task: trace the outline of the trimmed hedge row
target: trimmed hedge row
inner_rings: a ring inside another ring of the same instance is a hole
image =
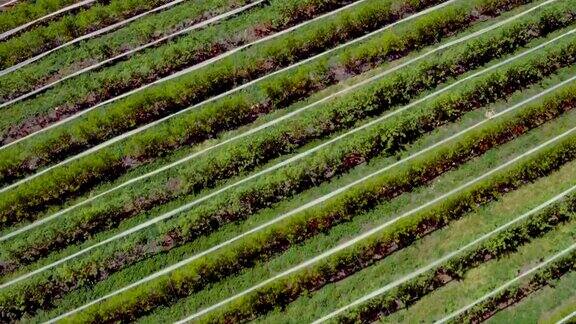
[[[236,242],[212,255],[208,260],[200,259],[177,271],[176,276],[184,275],[189,292],[200,289],[206,284],[235,272],[245,266],[249,266],[261,258],[271,255],[351,217],[356,213],[370,208],[381,200],[391,198],[402,192],[426,182],[462,161],[481,153],[493,146],[517,136],[576,105],[576,95],[572,94],[574,87],[554,92],[555,98],[546,97],[545,101],[528,107],[512,117],[498,123],[479,128],[457,143],[449,143],[442,146],[440,152],[434,151],[424,154],[408,166],[375,177],[338,197],[274,225],[251,237]],[[106,266],[115,267],[114,259],[119,255],[125,260],[139,257],[144,247],[163,246],[146,240],[142,237],[133,237],[131,242],[113,242],[93,255],[60,268],[52,270],[49,274],[44,273],[25,281],[15,284],[0,294],[0,304],[11,314],[17,314],[29,307],[45,307],[64,292],[89,283],[96,278],[105,277],[107,273]],[[183,217],[165,224],[159,224],[153,229],[154,235],[164,241],[168,237],[176,241],[188,239],[193,232],[191,220]],[[163,301],[158,300],[143,303],[139,303],[143,287],[139,287],[134,301],[143,312]],[[145,285],[158,290],[146,297],[162,299],[166,291],[156,285]],[[13,295],[21,296],[26,303],[14,305]],[[125,249],[132,243],[136,251],[129,252]],[[563,151],[565,159],[570,159],[570,154]],[[132,300],[125,305],[136,306]],[[195,274],[188,277],[188,270]],[[174,293],[172,285],[167,289]],[[283,175],[288,181],[292,177]],[[109,256],[107,261],[101,259]],[[550,154],[551,159],[556,155]],[[165,277],[161,282],[166,283]]]
[[[196,1],[185,1],[167,9],[138,19],[118,29],[95,38],[91,38],[75,45],[63,48],[19,69],[0,77],[0,102],[5,102],[32,91],[45,85],[55,80],[60,79],[96,62],[100,62],[116,56],[190,26],[233,9],[247,4],[250,0],[200,0]]]
[[[361,212],[370,209],[380,201],[394,196],[402,191],[409,190],[445,171],[462,161],[486,151],[492,146],[520,135],[524,130],[542,123],[550,116],[549,108],[563,110],[576,104],[576,96],[569,94],[574,91],[574,87],[562,91],[560,98],[547,98],[537,106],[533,105],[511,118],[490,123],[467,134],[463,138],[417,158],[408,166],[399,168],[397,172],[382,173],[372,178],[335,198],[328,200],[321,205],[302,212],[257,234],[235,242],[205,258],[200,258],[177,269],[166,275],[99,303],[69,317],[69,321],[91,322],[132,320],[159,306],[169,304],[202,288],[207,284],[227,276],[279,252]],[[285,280],[276,281],[264,289],[233,301],[234,310],[225,319],[234,321],[253,318],[255,309],[260,312],[307,291],[307,283],[338,273],[342,264],[358,263],[357,256],[384,253],[396,244],[411,241],[436,224],[447,223],[460,212],[495,196],[500,189],[513,188],[525,182],[547,174],[566,162],[576,158],[576,133],[551,147],[473,186],[469,189],[416,216],[400,220],[375,237],[356,245],[351,249],[340,252],[317,264],[307,267],[304,271],[291,275]]]
[[[32,219],[39,206],[43,206],[81,192],[103,178],[113,178],[127,169],[126,160],[150,159],[165,147],[172,145],[180,145],[181,141],[211,133],[210,126],[201,120],[222,120],[211,110],[203,111],[201,117],[192,112],[189,116],[176,119],[161,131],[156,129],[145,132],[129,141],[102,150],[95,154],[70,163],[66,168],[57,168],[6,193],[0,200],[2,222],[6,224],[15,223],[25,219]],[[526,19],[498,34],[491,33],[468,46],[459,46],[457,50],[448,50],[445,55],[436,56],[429,65],[423,64],[406,74],[397,73],[405,78],[391,77],[380,86],[385,90],[367,90],[370,96],[366,98],[356,98],[353,94],[336,101],[336,105],[347,107],[346,101],[363,103],[358,107],[365,113],[356,113],[349,117],[356,117],[376,115],[392,106],[407,102],[410,98],[426,89],[430,89],[443,82],[447,77],[457,75],[464,72],[461,68],[470,69],[485,63],[492,58],[501,56],[525,44],[539,35],[544,35],[551,31],[547,26],[554,26],[550,21],[557,22],[559,26],[563,20],[549,19],[547,17],[557,17],[555,13]],[[212,186],[215,174],[225,178],[251,168],[281,154],[293,151],[297,147],[311,140],[353,125],[355,118],[344,119],[335,115],[328,120],[317,113],[312,114],[329,124],[323,125],[311,118],[309,113],[298,119],[301,125],[291,126],[299,129],[304,125],[320,125],[321,130],[300,138],[276,147],[265,148],[268,150],[275,150],[274,154],[263,155],[255,153],[253,144],[245,152],[246,145],[232,145],[232,151],[224,152],[220,162],[205,165],[201,176],[196,178],[194,186],[187,187],[188,193]],[[234,99],[225,102],[226,112],[233,113],[243,109],[251,114],[252,107]],[[224,165],[227,169],[221,169],[221,164],[228,160],[235,161]],[[526,28],[530,28],[534,33],[521,33]],[[198,130],[190,130],[190,125],[199,125]],[[335,105],[329,103],[314,111]],[[374,112],[371,104],[379,105]],[[329,111],[342,108],[334,107]]]
[[[396,13],[386,14],[387,7],[366,2],[352,12],[341,13],[322,25],[309,25],[296,35],[288,34],[266,43],[258,45],[222,60],[216,65],[209,65],[178,78],[144,90],[129,97],[87,114],[61,127],[57,127],[46,132],[40,136],[30,138],[1,153],[8,159],[0,165],[2,181],[9,182],[13,179],[19,178],[36,170],[40,167],[55,162],[138,126],[167,115],[219,93],[309,56],[325,50],[327,46],[362,35],[368,30],[378,27],[390,18],[394,20]],[[461,12],[457,14],[450,14],[455,21],[449,21],[419,33],[410,32],[416,39],[403,39],[395,45],[405,47],[413,42],[420,44],[433,41],[442,36],[444,30],[453,31],[466,22],[470,17]],[[115,71],[110,71],[105,83],[117,90],[120,86],[111,81],[120,75],[124,76],[127,72]],[[82,93],[75,82],[73,90],[56,96],[53,92],[50,97],[58,100]],[[31,102],[22,103],[22,112],[12,110],[11,114],[18,116],[31,108]],[[222,120],[244,124],[250,120],[244,120],[233,115]],[[1,122],[8,125],[21,123],[7,117]],[[31,156],[25,152],[32,148],[38,153],[29,164]],[[102,83],[91,77],[90,82],[97,83],[96,89],[102,89]],[[94,94],[84,94],[80,98],[93,98]],[[121,79],[123,81],[135,82],[133,77]],[[41,103],[42,108],[52,107],[51,104]],[[507,2],[524,2],[527,0],[510,0]],[[139,69],[130,69],[136,71],[147,70],[137,65]],[[471,4],[462,4],[459,8],[467,7]],[[129,64],[136,64],[135,60],[131,60]],[[65,112],[69,108],[61,107]],[[243,118],[255,118],[251,115]]]
[[[108,2],[98,3],[85,10],[80,9],[80,11],[74,14],[68,14],[45,26],[38,26],[18,36],[11,38],[6,41],[0,42],[0,69],[7,68],[43,52],[56,47],[61,44],[81,36],[88,33],[131,17],[154,8],[168,2],[168,0],[112,0]]]
[[[297,32],[291,32],[235,53],[214,63],[148,88],[89,112],[82,116],[17,144],[0,152],[0,184],[10,182],[33,172],[43,166],[52,164],[129,130],[183,109],[191,105],[324,51],[338,44],[365,34],[409,13],[439,2],[441,0],[418,0],[414,6],[407,5],[409,0],[388,0],[384,3],[376,0],[368,0],[351,8],[302,27]],[[275,0],[272,5],[245,15],[243,19],[233,19],[227,22],[181,38],[172,43],[134,55],[131,60],[117,64],[101,71],[87,73],[62,83],[36,98],[18,103],[8,109],[9,114],[0,121],[1,132],[11,138],[19,138],[102,101],[204,61],[237,47],[261,38],[338,7],[352,0],[312,0],[308,2]],[[25,150],[33,148],[38,154],[33,164],[28,163],[31,157]],[[237,123],[247,122],[238,118]],[[507,0],[521,2],[529,0]]]
[[[543,236],[561,224],[567,223],[574,219],[576,211],[576,195],[571,195],[566,197],[561,201],[532,216],[528,219],[500,233],[460,256],[449,260],[436,268],[395,288],[390,292],[377,297],[338,316],[335,320],[341,323],[354,323],[360,321],[376,320],[381,316],[386,316],[398,310],[400,305],[407,307],[452,280],[462,278],[466,272],[482,264],[500,257],[506,254],[515,252],[519,246],[529,243],[532,239]],[[477,322],[465,320],[460,322]]]
[[[231,197],[215,198],[203,216],[195,218],[195,224],[213,224],[209,227],[199,225],[198,228],[209,232],[226,222],[248,215],[265,206],[304,190],[345,172],[357,164],[383,153],[389,155],[437,125],[458,118],[462,113],[497,100],[540,80],[563,66],[572,64],[576,56],[576,36],[564,40],[548,51],[536,52],[508,65],[497,72],[489,73],[449,93],[441,95],[404,116],[392,118],[362,134],[345,139],[323,151],[338,151],[337,157],[324,154],[304,160],[292,169],[300,170],[299,165],[310,163],[306,168],[307,172],[298,171],[291,175],[292,183],[286,184],[282,177],[272,175],[253,184],[249,184],[232,194],[240,204],[232,209],[226,207]],[[160,203],[173,199],[170,195],[177,195],[177,191],[158,196],[158,189],[150,192],[148,188],[167,188],[175,179],[169,176],[158,181],[149,181],[137,196],[132,190],[127,197],[117,196],[87,208],[75,211],[54,222],[50,223],[2,245],[3,255],[2,260],[12,268],[19,264],[30,263],[47,254],[66,245],[86,239],[87,235],[115,226],[121,220],[135,215]],[[302,143],[311,131],[318,133],[315,129],[327,124],[326,117],[335,118],[334,114],[327,108],[318,113],[295,120],[276,132],[246,141],[245,148],[235,148],[252,154],[269,153],[271,149],[290,146],[294,142]],[[216,160],[220,160],[217,156],[197,160],[190,165],[173,171],[181,177],[178,184],[184,188],[193,188],[194,184],[185,179],[196,179],[208,171],[202,165],[214,167]],[[353,120],[355,110],[343,115],[344,110],[332,108],[337,117]],[[395,85],[397,80],[404,80],[407,74],[401,74],[394,78],[390,78],[383,84]],[[354,100],[346,105],[352,109],[366,106],[362,101]],[[365,95],[382,88],[376,87],[360,94],[356,98],[370,98]],[[227,218],[215,223],[222,210],[227,210]],[[273,191],[260,193],[259,187],[266,187]],[[237,156],[234,150],[225,149],[222,151]],[[260,197],[243,202],[242,197]],[[229,173],[228,169],[220,169],[218,173]],[[322,168],[328,168],[331,172],[322,172]],[[302,131],[302,125],[307,125],[306,130]],[[201,231],[194,235],[207,234]],[[396,143],[392,147],[387,143]],[[228,164],[232,161],[224,158]]]

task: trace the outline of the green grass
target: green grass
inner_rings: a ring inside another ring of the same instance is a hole
[[[495,262],[489,262],[467,273],[463,280],[450,283],[445,287],[427,296],[414,305],[387,318],[383,318],[382,322],[395,323],[405,321],[417,321],[417,319],[425,319],[436,320],[470,303],[517,276],[519,271],[526,270],[552,255],[564,249],[573,243],[573,238],[576,233],[576,224],[574,221],[538,239],[525,246],[520,247],[517,252]]]
[[[553,323],[554,320],[558,320],[567,315],[573,310],[573,307],[576,303],[576,297],[574,293],[576,290],[576,273],[571,272],[560,279],[551,286],[547,286],[535,293],[525,298],[523,301],[497,313],[487,322],[492,323]]]

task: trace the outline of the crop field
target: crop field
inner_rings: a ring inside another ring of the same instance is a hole
[[[576,323],[576,0],[0,0],[0,323],[366,323]]]

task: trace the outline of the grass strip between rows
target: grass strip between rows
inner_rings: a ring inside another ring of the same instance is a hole
[[[510,305],[520,301],[529,295],[558,279],[566,274],[576,270],[576,242],[559,253],[553,255],[487,294],[470,304],[440,320],[436,323],[456,322],[460,323],[465,322],[481,322],[488,319],[500,310]],[[524,282],[524,278],[529,278],[525,281]]]
[[[336,144],[336,148],[328,147],[322,151],[334,151],[338,153],[323,153],[292,168],[308,171],[289,175],[289,179],[293,179],[294,185],[288,185],[285,177],[268,177],[256,185],[248,185],[235,194],[236,198],[223,197],[228,204],[232,201],[247,205],[239,209],[230,209],[221,201],[216,201],[210,214],[195,219],[194,224],[204,217],[204,224],[212,224],[212,228],[206,229],[207,225],[199,226],[197,231],[188,237],[198,237],[216,229],[215,219],[225,211],[229,218],[220,222],[226,222],[247,216],[266,205],[275,202],[281,197],[291,196],[308,188],[312,185],[317,185],[349,170],[358,164],[380,155],[392,155],[402,147],[440,124],[454,120],[466,112],[500,99],[539,81],[564,66],[571,64],[576,57],[576,36],[559,41],[555,46],[513,62],[501,69],[471,80],[469,84],[456,89],[416,108],[411,113],[387,120],[365,132]],[[74,242],[89,224],[94,228],[103,221],[111,217],[111,211],[107,208],[106,218],[88,218],[85,211],[84,216],[71,215],[59,221],[41,227],[18,240],[3,245],[3,261],[7,263],[11,260],[14,265],[34,261],[48,252],[63,246],[61,242]],[[266,185],[270,188],[277,181],[282,191],[263,192],[258,189]],[[321,173],[322,168],[330,170],[328,175]],[[246,197],[259,197],[258,204],[252,199]],[[393,147],[385,143],[396,143]],[[76,230],[83,225],[83,231]],[[273,147],[276,145],[266,145],[263,147]],[[279,173],[284,176],[291,173]],[[106,206],[111,206],[109,199]],[[120,206],[126,206],[125,202]]]
[[[258,259],[274,254],[321,231],[349,218],[354,214],[370,208],[380,200],[395,196],[400,192],[416,186],[422,181],[426,182],[436,175],[453,167],[454,163],[470,158],[469,154],[476,155],[501,142],[517,136],[532,126],[536,126],[554,115],[549,110],[543,113],[544,105],[540,102],[539,105],[531,105],[513,118],[475,129],[458,143],[445,144],[443,150],[426,152],[416,158],[415,162],[397,171],[364,179],[351,190],[346,191],[337,199],[328,199],[321,205],[307,209],[254,235],[250,235],[248,239],[240,239],[217,251],[209,259],[193,257],[179,264],[180,269],[175,270],[168,276],[163,276],[144,286],[141,285],[129,292],[117,295],[101,303],[93,315],[101,319],[134,318],[135,314],[148,311],[157,305],[168,303],[178,297],[190,294],[213,280],[217,280],[253,263]],[[547,98],[548,109],[568,109],[571,99],[567,98],[555,100]],[[41,289],[38,295],[54,292],[53,285],[40,285],[36,279],[36,283],[27,282],[25,286]],[[563,147],[560,154],[550,155],[550,158],[569,158],[571,154],[565,152]],[[559,93],[553,93],[560,97],[568,95],[572,89],[568,88]],[[23,294],[27,294],[26,300],[30,300],[31,289],[24,289]],[[87,262],[82,262],[85,274]],[[71,264],[66,269],[70,276]],[[121,299],[121,305],[114,305]],[[515,126],[512,121],[521,124]],[[547,164],[540,167],[554,166]],[[106,305],[113,305],[111,310]],[[536,176],[536,172],[528,175]],[[21,284],[18,290],[23,288]]]
[[[330,320],[339,322],[348,323],[359,321],[374,321],[379,317],[388,315],[399,309],[406,308],[415,303],[423,296],[428,294],[452,281],[462,279],[467,271],[481,264],[500,257],[508,253],[516,251],[518,247],[529,242],[534,238],[544,235],[560,224],[570,222],[576,219],[576,187],[572,187],[557,196],[524,214],[488,233],[426,266],[417,270],[354,302],[318,320],[317,323]],[[491,235],[496,237],[487,240]]]
[[[492,316],[490,320],[502,323],[511,321],[516,319],[524,323],[529,322],[536,322],[545,324],[549,323],[551,324],[559,322],[562,318],[571,313],[571,311],[576,305],[576,297],[573,293],[576,289],[576,272],[571,272],[562,277],[556,282],[529,296],[521,302],[510,306],[505,309],[500,311]]]
[[[208,162],[197,163],[197,172],[195,183],[183,185],[184,191],[193,192],[212,185],[215,174],[226,177],[251,168],[274,157],[287,153],[310,140],[355,124],[355,118],[377,114],[391,106],[406,102],[410,97],[426,88],[430,88],[443,81],[452,73],[464,73],[457,68],[467,65],[471,68],[480,65],[494,57],[505,55],[507,51],[512,51],[529,40],[517,40],[517,36],[526,34],[519,31],[527,25],[521,23],[501,34],[485,37],[467,47],[462,45],[453,51],[446,51],[447,54],[434,57],[433,63],[423,64],[414,69],[390,79],[380,80],[378,85],[362,92],[366,97],[348,95],[334,103],[330,102],[321,107],[331,113],[308,113],[294,120],[301,125],[289,126],[304,134],[308,133],[307,138],[301,135],[294,138],[270,140],[267,142],[280,144],[262,148],[257,151],[256,145],[227,145],[229,150],[220,150],[224,156],[216,157],[222,161],[235,161],[221,166],[222,162],[214,164],[214,159],[201,159]],[[0,201],[3,207],[4,222],[14,223],[14,213],[19,221],[30,217],[30,210],[39,205],[48,203],[68,190],[62,181],[58,181],[58,187],[49,193],[43,190],[52,186],[46,176],[37,179],[44,179],[41,188],[33,181],[18,187],[23,192],[13,191],[4,195]],[[77,169],[85,175],[63,176],[76,183],[69,188],[77,189],[81,184],[76,181],[88,182],[90,177],[99,172],[94,165],[88,167],[84,161],[80,160],[70,165],[64,173],[76,173]],[[93,159],[99,161],[99,168],[104,168],[107,174],[114,173],[107,168],[113,163],[105,157],[119,152],[111,149],[102,151],[102,157]],[[343,107],[348,110],[356,108],[347,106],[357,106],[365,112],[360,114],[356,112],[342,116]],[[541,30],[538,24],[548,25],[548,20],[544,18],[544,22],[535,18],[534,28]],[[320,125],[321,129],[314,128],[310,130],[302,129],[302,121],[306,125]],[[156,141],[150,141],[157,149],[161,145]],[[128,147],[140,147],[133,141]],[[382,100],[377,97],[386,95],[390,97]],[[492,46],[500,46],[499,50],[494,51]],[[193,124],[190,119],[185,121],[187,125]],[[437,76],[431,80],[428,75]],[[270,153],[262,152],[263,148]],[[93,163],[87,158],[89,165]],[[60,180],[62,176],[54,176]],[[420,76],[425,72],[425,77]],[[274,129],[271,133],[278,132]],[[179,168],[180,174],[183,168]],[[460,72],[450,72],[455,70]]]

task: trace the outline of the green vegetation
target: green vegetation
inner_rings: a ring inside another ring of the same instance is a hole
[[[35,27],[21,35],[11,38],[4,42],[0,43],[0,68],[4,69],[9,67],[75,38],[104,27],[128,18],[137,14],[154,8],[167,2],[166,0],[113,0],[106,4],[94,4],[89,9],[83,10],[81,8],[79,13],[66,15],[47,25]]]
[[[233,209],[225,206],[231,201],[230,195],[212,201],[210,214],[204,212],[204,216],[195,216],[198,230],[193,236],[197,237],[217,227],[215,223],[222,211],[226,210],[227,218],[222,223],[231,221],[266,206],[250,203],[256,199],[250,197],[259,197],[260,202],[276,202],[279,197],[287,197],[294,193],[329,180],[349,170],[357,164],[382,154],[389,155],[396,153],[399,149],[430,130],[432,125],[454,120],[466,112],[495,101],[518,90],[537,82],[557,69],[569,63],[576,55],[576,36],[558,41],[558,45],[521,58],[496,71],[486,74],[432,100],[412,109],[408,113],[389,118],[361,133],[352,135],[317,152],[319,156],[305,157],[289,173],[275,172],[235,192],[237,204]],[[72,212],[62,218],[2,247],[5,252],[4,261],[12,259],[27,263],[58,247],[58,242],[72,242],[81,239],[79,228],[93,233],[107,227],[111,217],[118,220],[131,216],[126,206],[134,206],[133,216],[145,208],[152,209],[154,200],[164,202],[173,197],[143,188],[139,198],[125,199],[103,199],[101,204]],[[328,107],[290,123],[288,128],[272,129],[270,135],[247,140],[246,148],[236,145],[236,149],[242,149],[243,155],[228,146],[222,149],[223,154],[230,154],[231,158],[206,157],[204,161],[200,158],[194,162],[170,173],[170,177],[163,176],[152,188],[166,188],[175,173],[186,179],[198,179],[202,176],[229,174],[229,169],[216,169],[213,161],[232,161],[234,156],[250,162],[251,158],[242,158],[248,153],[257,154],[264,149],[287,147],[291,143],[304,141],[306,132],[311,132],[310,141],[323,133],[312,126],[317,124],[319,129],[327,123],[324,116],[335,118]],[[383,83],[391,89],[407,77],[401,74],[394,78],[388,78]],[[345,104],[352,109],[366,106],[357,100]],[[197,184],[180,181],[182,187],[194,188]],[[354,98],[374,98],[370,93],[361,93]],[[148,206],[137,205],[136,199],[148,201]],[[340,118],[344,117],[341,106],[335,105]],[[334,171],[327,175],[322,173],[322,168]],[[369,92],[381,91],[383,87],[378,86]],[[263,156],[277,156],[264,151]],[[190,170],[198,170],[198,174],[189,174]],[[385,143],[398,143],[391,148]],[[309,126],[303,131],[299,125]],[[438,62],[448,62],[439,57]],[[351,115],[358,120],[361,115]],[[487,96],[486,92],[491,92],[493,96]],[[292,183],[287,183],[286,179],[292,179]],[[174,196],[183,193],[173,192]],[[238,168],[236,163],[231,168]],[[133,189],[130,195],[134,197]]]
[[[289,151],[293,147],[329,132],[352,126],[357,118],[363,118],[378,114],[394,105],[405,103],[411,97],[444,81],[447,77],[465,72],[466,67],[473,68],[491,59],[505,54],[506,52],[492,50],[499,47],[507,51],[512,51],[540,34],[547,34],[551,30],[540,28],[549,25],[562,25],[562,22],[550,24],[548,18],[556,16],[545,11],[541,19],[537,17],[503,26],[503,31],[496,30],[467,44],[459,45],[440,54],[405,72],[399,72],[395,78],[387,78],[368,88],[362,94],[370,95],[364,98],[352,94],[322,105],[299,118],[297,122],[285,123],[280,126],[295,134],[296,138],[282,138],[286,132],[275,132],[271,141],[267,140],[263,149],[268,150],[286,150],[264,154],[255,150],[257,146],[248,141],[245,145],[234,145],[233,150],[224,151],[226,156],[217,160],[225,161],[224,169],[210,160],[204,170],[198,172],[201,182],[189,187],[195,190],[209,186],[215,171],[224,176],[232,171],[250,167],[250,161],[259,162]],[[38,204],[45,204],[69,195],[104,176],[108,179],[129,167],[125,162],[127,158],[131,160],[143,160],[151,157],[149,152],[157,152],[171,143],[185,139],[184,134],[178,134],[179,130],[186,131],[188,139],[196,134],[207,134],[202,130],[213,128],[210,124],[206,125],[198,118],[212,120],[215,115],[212,109],[206,109],[198,116],[198,111],[192,111],[189,118],[178,118],[164,128],[168,134],[155,129],[132,138],[125,145],[108,147],[86,157],[74,161],[61,168],[56,168],[7,192],[0,200],[0,204],[6,212],[2,214],[4,222],[8,224],[17,222],[30,217],[30,210],[34,210]],[[528,35],[517,32],[529,24],[536,32]],[[229,112],[238,114],[239,105],[226,104]],[[373,98],[390,94],[385,101],[381,102]],[[308,130],[302,130],[302,125],[311,125],[318,125]],[[341,110],[351,112],[340,118]],[[10,148],[3,151],[9,159]],[[198,125],[198,129],[190,129],[190,125]],[[223,116],[219,120],[229,120]],[[306,132],[311,133],[306,140]],[[170,134],[176,134],[171,140]],[[464,70],[455,69],[463,66]],[[264,137],[258,133],[257,138]]]
[[[54,53],[50,54],[43,59],[29,64],[15,71],[0,77],[0,101],[4,102],[22,95],[47,84],[55,78],[60,79],[94,63],[103,61],[137,48],[207,19],[211,16],[222,14],[236,7],[247,4],[249,0],[201,0],[199,1],[186,1],[152,15],[148,15],[131,22],[124,27],[98,37],[89,39],[75,45],[63,48]]]
[[[182,320],[206,323],[299,323],[325,319],[329,322],[417,322],[442,319],[468,305],[473,305],[450,320],[457,322],[553,322],[573,311],[573,302],[553,301],[569,297],[574,283],[574,240],[576,217],[576,9],[573,0],[269,0],[227,18],[157,44],[109,64],[71,78],[16,104],[6,106],[0,119],[0,184],[0,322],[127,322],[162,323]],[[249,0],[202,0],[182,3],[45,56],[15,72],[0,76],[0,100],[9,100],[107,58],[253,2]],[[74,9],[10,37],[1,46],[50,31],[55,32],[65,20],[82,34],[165,3],[118,2],[113,1]],[[45,42],[48,49],[76,36],[64,33]],[[121,93],[123,98],[104,105],[99,104]],[[129,91],[158,80],[163,80],[134,93]],[[18,5],[0,14],[15,13]],[[32,52],[41,43],[30,42]]]
[[[63,8],[80,1],[77,0],[37,0],[39,1],[29,2],[23,1],[16,4],[8,10],[0,11],[0,33],[2,33],[20,26],[57,11]]]

